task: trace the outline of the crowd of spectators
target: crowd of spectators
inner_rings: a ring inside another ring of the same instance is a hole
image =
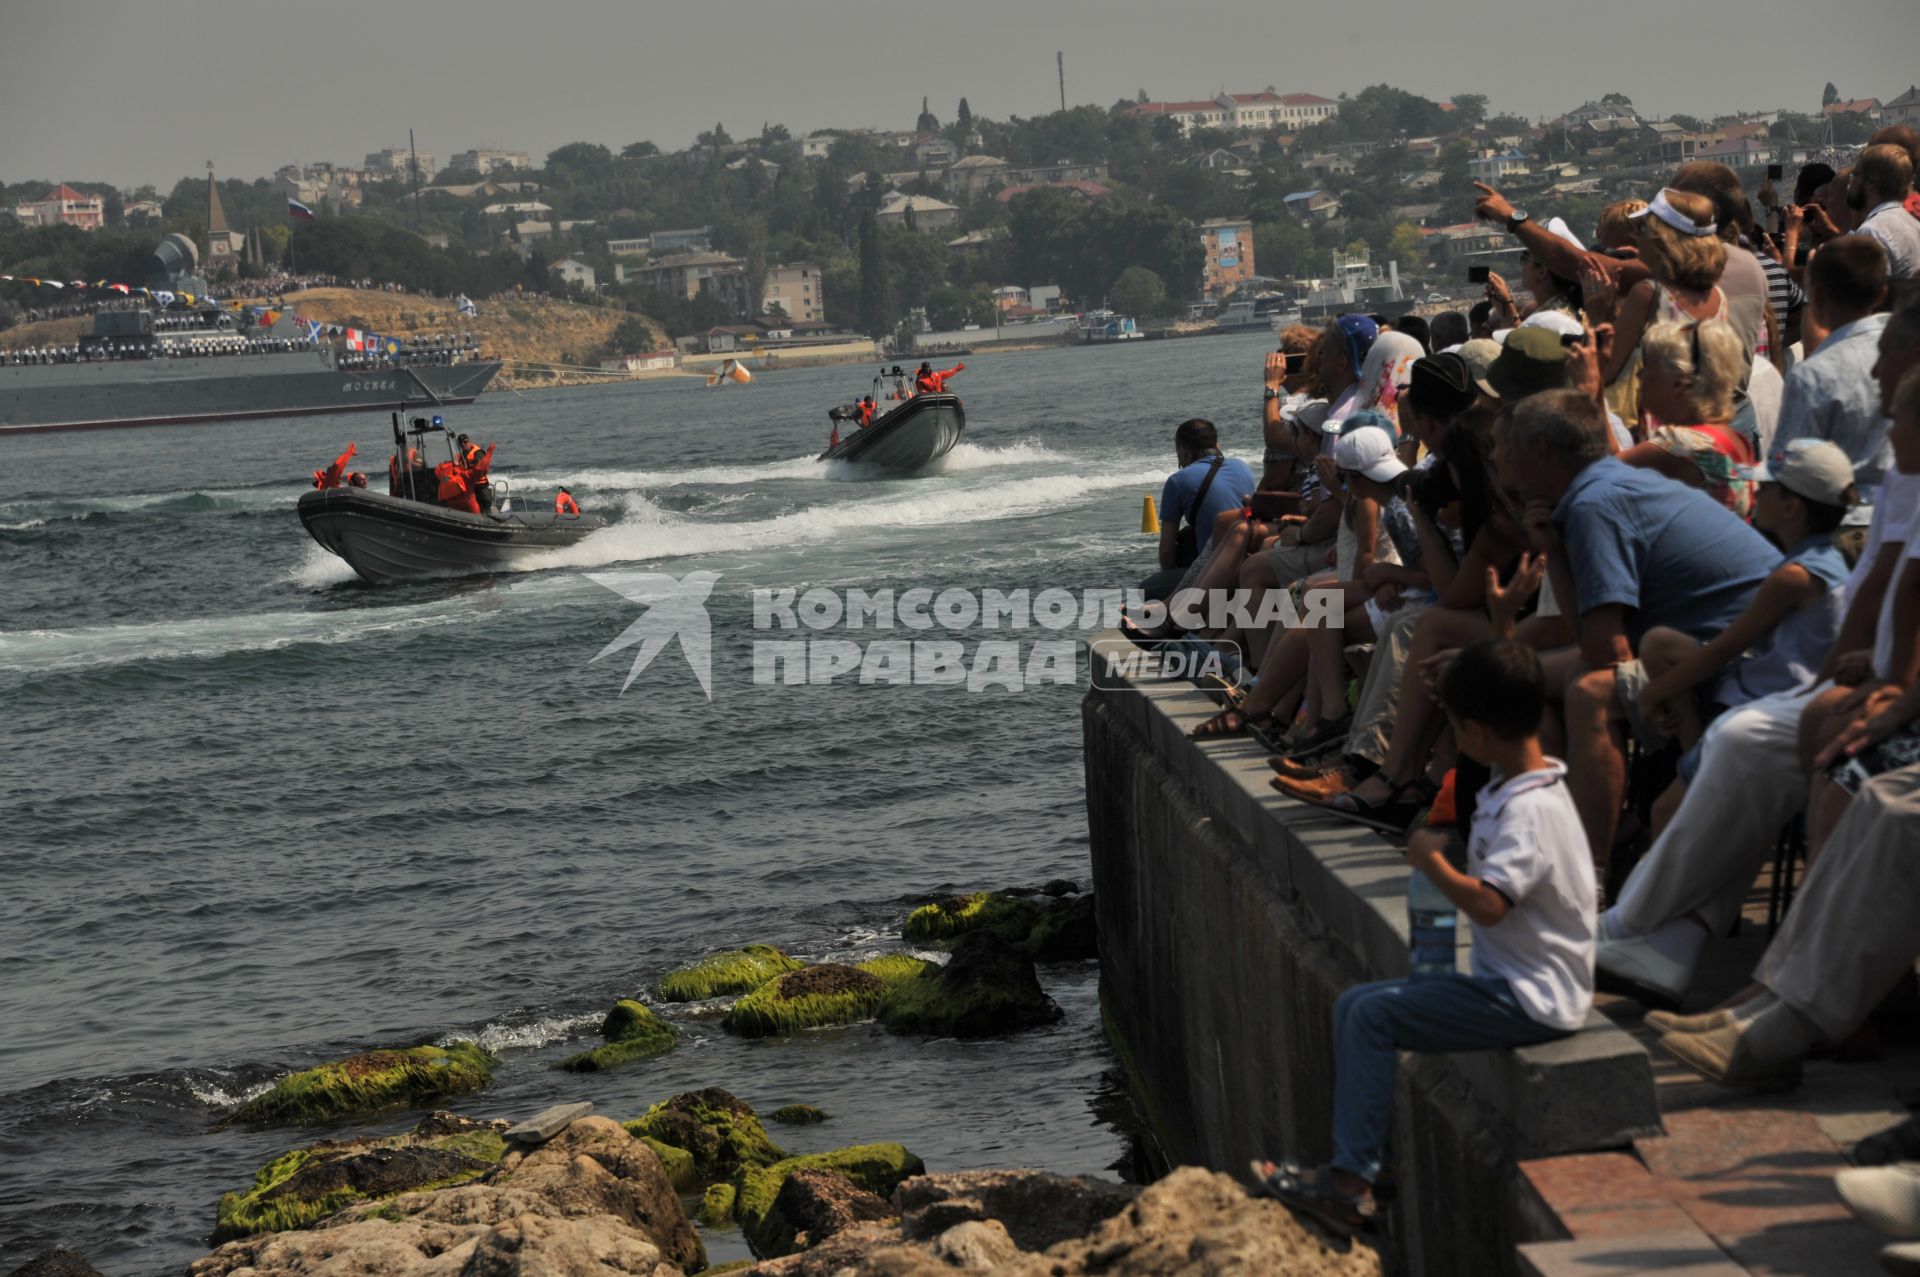
[[[1582,1024],[1597,986],[1642,1001],[1664,1053],[1726,1087],[1792,1087],[1809,1052],[1871,1034],[1874,1013],[1920,957],[1920,534],[1920,198],[1912,187],[1920,138],[1896,126],[1879,132],[1851,166],[1808,165],[1786,204],[1769,183],[1754,201],[1724,165],[1686,163],[1652,199],[1609,206],[1590,245],[1558,219],[1541,226],[1484,185],[1477,213],[1521,239],[1525,300],[1495,276],[1482,306],[1420,326],[1357,313],[1286,333],[1267,363],[1262,472],[1223,458],[1210,422],[1183,422],[1162,504],[1161,570],[1142,589],[1167,605],[1128,624],[1135,642],[1206,647],[1232,671],[1198,740],[1255,734],[1271,745],[1276,790],[1387,832],[1474,924],[1473,974],[1355,989],[1337,1011],[1336,1161],[1315,1171],[1285,1161],[1256,1168],[1269,1190],[1344,1227],[1364,1226],[1384,1138],[1394,1049],[1462,1050],[1536,1040]],[[1728,933],[1781,840],[1804,837],[1807,872],[1747,989],[1719,1007],[1699,1008],[1694,976],[1703,950]],[[1920,1124],[1910,1121],[1879,1141],[1884,1155],[1920,1159]]]

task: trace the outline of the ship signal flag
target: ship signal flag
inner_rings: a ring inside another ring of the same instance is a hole
[[[318,342],[326,326],[320,321],[305,321],[309,341]]]
[[[296,200],[289,198],[287,211],[290,220],[309,221],[315,220],[315,215],[311,208]]]
[[[358,329],[348,328],[345,333],[347,349],[354,351],[361,351],[365,349],[363,334]]]

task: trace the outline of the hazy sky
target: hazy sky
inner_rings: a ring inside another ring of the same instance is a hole
[[[911,127],[924,94],[944,122],[964,94],[977,115],[1033,115],[1058,106],[1054,51],[1065,51],[1068,102],[1107,104],[1144,88],[1154,98],[1183,99],[1264,87],[1336,95],[1382,81],[1440,99],[1457,92],[1485,92],[1496,111],[1551,115],[1608,91],[1626,92],[1644,112],[1700,114],[1781,106],[1814,109],[1829,78],[1848,96],[1891,98],[1920,76],[1920,0],[1594,0],[1581,6],[1548,0],[1336,0],[1307,4],[1254,0],[954,0],[936,5],[866,0],[655,4],[620,0],[310,0],[292,5],[182,0],[0,0],[0,181],[67,178],[167,185],[213,161],[223,176],[259,177],[292,160],[359,163],[367,151],[415,137],[443,166],[452,152],[489,142],[542,155],[572,139],[618,146],[644,138],[672,151],[718,121],[738,138],[773,120],[799,133],[825,126]]]

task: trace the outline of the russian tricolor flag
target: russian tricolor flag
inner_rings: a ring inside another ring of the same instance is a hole
[[[315,214],[309,207],[298,201],[288,198],[288,216],[294,220],[310,221],[315,219]]]

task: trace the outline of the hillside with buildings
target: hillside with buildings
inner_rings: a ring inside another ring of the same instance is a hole
[[[643,316],[686,355],[772,344],[833,344],[856,332],[902,344],[927,331],[964,332],[1111,305],[1123,273],[1131,285],[1120,294],[1163,320],[1209,314],[1238,296],[1275,294],[1297,303],[1460,288],[1469,264],[1512,265],[1518,246],[1502,229],[1473,223],[1474,181],[1496,184],[1539,218],[1557,214],[1584,237],[1607,202],[1654,192],[1674,166],[1692,159],[1725,162],[1756,187],[1764,165],[1845,159],[1881,124],[1920,121],[1920,90],[1848,97],[1829,85],[1822,102],[1707,119],[1658,115],[1612,92],[1542,120],[1499,113],[1482,94],[1435,101],[1383,84],[1333,96],[1275,85],[1195,99],[1136,99],[1001,121],[974,114],[965,99],[943,120],[924,101],[912,128],[822,128],[802,135],[776,123],[737,139],[720,124],[671,154],[651,142],[566,144],[541,157],[491,144],[459,151],[439,170],[432,152],[382,146],[360,164],[290,163],[268,180],[184,178],[169,195],[76,183],[0,186],[0,202],[20,225],[109,236],[126,227],[181,231],[225,250],[242,274],[292,269],[476,297],[527,293],[602,300],[610,309],[550,338],[526,332],[520,348],[589,361],[625,313]],[[0,273],[53,272],[76,258],[71,236],[56,255],[0,227]],[[216,187],[225,211],[209,218],[208,185]],[[641,353],[635,327],[620,353]]]

